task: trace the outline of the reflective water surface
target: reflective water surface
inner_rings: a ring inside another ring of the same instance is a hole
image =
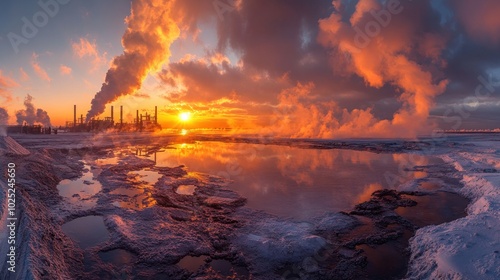
[[[107,229],[101,216],[84,216],[86,217],[81,217],[68,222],[62,225],[62,229],[65,234],[78,243],[81,248],[84,249],[94,246],[102,242],[104,242],[109,238],[109,234]]]
[[[326,211],[350,210],[354,205],[368,199],[373,191],[383,188],[392,188],[409,180],[426,176],[424,172],[408,171],[408,155],[398,154],[378,154],[364,151],[313,149],[303,149],[285,146],[242,144],[211,142],[199,142],[172,145],[174,149],[165,149],[154,156],[157,166],[172,166],[185,165],[189,171],[201,172],[224,177],[232,180],[229,187],[248,199],[248,207],[261,210],[283,217],[292,217],[298,219],[306,219],[320,215]],[[432,163],[437,163],[437,159],[411,155],[412,163],[410,167]]]

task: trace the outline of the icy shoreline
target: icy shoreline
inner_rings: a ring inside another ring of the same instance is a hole
[[[19,137],[18,141],[37,154],[22,161],[20,170],[31,170],[21,175],[31,178],[20,182],[27,192],[23,192],[22,210],[26,213],[22,226],[28,229],[23,235],[22,245],[37,244],[38,249],[24,248],[22,263],[28,267],[22,277],[40,279],[45,275],[84,276],[79,271],[84,269],[81,262],[85,253],[58,229],[61,224],[73,219],[90,215],[103,215],[108,229],[112,229],[110,241],[94,249],[93,253],[124,249],[133,253],[149,277],[159,271],[149,269],[147,265],[163,263],[171,268],[162,270],[163,275],[189,277],[175,265],[184,255],[209,256],[206,262],[220,258],[232,259],[233,264],[250,264],[249,270],[256,274],[256,279],[279,279],[278,275],[269,273],[269,269],[289,263],[301,263],[301,272],[327,278],[332,276],[321,272],[314,257],[316,252],[326,247],[331,249],[331,241],[316,233],[325,231],[340,233],[359,224],[358,220],[337,213],[325,216],[313,223],[299,223],[283,220],[244,208],[244,198],[225,190],[223,185],[215,177],[204,182],[198,180],[182,178],[185,174],[181,167],[162,171],[166,177],[160,180],[153,195],[161,206],[143,210],[140,215],[133,216],[129,210],[117,210],[110,206],[87,210],[74,210],[62,206],[60,197],[54,193],[56,183],[65,178],[73,178],[81,173],[82,163],[78,161],[85,154],[99,153],[103,148],[138,143],[161,147],[176,138],[152,138],[132,135],[128,138],[118,138],[113,135],[88,136],[79,142],[72,142],[73,136],[67,138],[56,138],[58,151],[49,152],[43,149],[53,149],[54,145],[49,138]],[[435,143],[424,141],[385,140],[333,141],[302,140],[298,141],[279,139],[274,141],[268,140],[263,144],[292,146],[310,149],[350,149],[388,153],[408,153],[425,154],[427,149],[433,144],[433,151],[448,163],[454,166],[456,170],[445,169],[463,180],[464,187],[458,191],[472,200],[467,217],[440,225],[421,228],[410,241],[411,259],[407,275],[409,279],[435,278],[468,279],[494,279],[500,275],[499,236],[499,173],[499,145],[488,136],[484,142],[481,137],[475,136],[473,142],[463,137]],[[115,189],[130,170],[153,166],[148,160],[131,159],[127,168],[104,168],[100,181],[108,182],[106,193]],[[161,187],[168,179],[171,186],[177,176],[181,178],[178,184],[202,184],[206,187],[204,193],[196,193],[192,200],[176,195],[173,189]],[[153,253],[156,249],[155,232],[150,230],[163,218],[169,234],[167,238],[175,241],[165,243],[160,251]],[[345,269],[363,262],[356,250],[342,249],[334,254],[344,260]],[[233,141],[245,143],[261,143],[263,139],[255,139],[216,137],[218,141]],[[54,255],[48,251],[49,246],[68,257],[64,260],[43,258],[43,254]],[[44,219],[45,227],[36,223],[41,213],[34,209],[46,209],[41,212],[53,213]],[[58,242],[46,242],[38,232],[57,237]],[[151,233],[151,239],[145,243],[137,238]],[[111,273],[110,267],[101,264],[97,267],[107,273]],[[345,276],[352,277],[360,276],[340,269]],[[193,236],[189,238],[181,238],[176,232]],[[413,186],[400,186],[404,190],[412,190]],[[287,268],[279,274],[286,278]],[[469,255],[474,255],[475,263],[471,261]],[[445,172],[435,168],[434,173]],[[209,275],[199,275],[200,279]],[[143,220],[140,224],[136,219]],[[169,251],[167,255],[160,254]],[[46,262],[50,265],[40,265]]]
[[[407,275],[407,279],[498,279],[500,275],[500,142],[491,136],[484,140],[480,139],[467,143],[475,146],[463,147],[441,154],[441,158],[455,167],[457,175],[463,176],[462,182],[464,186],[460,191],[464,196],[469,197],[472,201],[468,208],[468,216],[451,222],[435,226],[429,226],[418,230],[410,243],[410,248],[412,253],[409,271]]]

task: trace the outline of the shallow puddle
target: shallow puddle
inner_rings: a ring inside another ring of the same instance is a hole
[[[196,186],[194,185],[179,185],[176,190],[177,195],[178,194],[185,195],[193,195],[196,189]]]
[[[147,185],[151,186],[155,185],[158,181],[163,175],[158,173],[158,172],[150,170],[142,170],[138,171],[129,172],[127,176],[134,176],[139,175],[134,179],[139,182],[143,182],[147,183]]]
[[[413,224],[419,227],[439,224],[452,221],[466,216],[466,209],[470,201],[468,199],[457,194],[443,191],[438,191],[432,194],[423,196],[417,196],[403,195],[403,197],[417,201],[417,205],[412,207],[400,207],[394,210],[399,215],[408,220]],[[363,254],[367,257],[368,263],[366,270],[371,279],[400,279],[405,276],[410,255],[407,249],[409,240],[413,235],[412,231],[406,230],[401,238],[379,245],[359,245],[355,248],[364,250]],[[423,188],[436,188],[436,185],[428,184]]]
[[[409,259],[409,254],[405,254],[405,251],[408,245],[408,241],[412,235],[411,231],[408,230],[404,232],[403,237],[380,245],[368,245],[364,244],[355,246],[357,250],[362,249],[364,254],[367,258],[368,263],[365,269],[371,280],[372,279],[400,279],[405,276]]]
[[[100,166],[107,165],[117,165],[120,160],[120,158],[118,157],[111,157],[107,158],[100,158],[95,160],[95,163]]]
[[[109,237],[108,231],[106,227],[102,216],[87,216],[78,218],[68,222],[62,225],[62,231],[68,236],[76,242],[83,249],[85,249],[106,241]]]
[[[66,198],[70,203],[77,205],[85,209],[93,208],[96,204],[96,199],[91,198],[102,190],[102,185],[96,180],[94,180],[94,175],[90,166],[85,164],[83,175],[79,178],[75,180],[63,180],[58,184],[57,188],[61,196]]]
[[[212,260],[209,265],[214,270],[223,276],[232,276],[235,274],[240,277],[247,277],[249,276],[249,272],[246,267],[236,266],[234,265],[230,262],[226,260],[220,259],[216,260]]]
[[[117,207],[135,210],[140,210],[151,207],[155,205],[156,205],[156,200],[148,193],[142,193],[142,194],[131,196],[133,197],[126,198],[119,200],[115,201],[111,204]]]
[[[134,188],[130,187],[132,188],[119,188],[114,190],[110,192],[110,194],[115,195],[123,195],[131,197],[145,193],[144,192],[144,190],[139,188]]]
[[[416,201],[417,205],[413,207],[400,207],[395,210],[397,214],[405,218],[414,224],[420,227],[439,224],[452,221],[459,218],[467,216],[466,209],[470,201],[466,198],[458,194],[444,191],[438,191],[430,195],[420,196],[402,196]]]
[[[134,263],[133,262],[135,261],[135,255],[126,250],[122,249],[116,249],[106,252],[99,252],[98,254],[101,259],[105,262],[110,263],[116,266],[120,267],[121,265]]]
[[[176,264],[180,267],[192,273],[197,272],[200,267],[205,264],[205,260],[207,259],[207,256],[185,256]]]

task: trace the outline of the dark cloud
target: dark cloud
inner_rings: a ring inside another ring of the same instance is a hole
[[[439,119],[445,108],[459,103],[472,94],[478,83],[477,77],[491,75],[491,70],[500,67],[497,45],[500,38],[496,13],[498,1],[488,0],[476,5],[470,1],[400,1],[403,11],[392,16],[390,22],[373,37],[367,47],[357,50],[346,47],[353,43],[356,33],[353,27],[365,28],[368,23],[375,20],[372,11],[380,12],[387,1],[368,0],[356,1],[338,1],[324,0],[312,1],[290,0],[243,0],[233,9],[225,12],[222,19],[218,18],[211,1],[191,1],[176,1],[181,16],[178,21],[182,29],[193,35],[211,18],[217,20],[217,49],[207,51],[206,56],[171,63],[159,76],[167,87],[179,87],[164,96],[171,101],[210,102],[228,97],[241,101],[278,106],[283,100],[283,93],[303,92],[304,85],[313,84],[307,90],[308,101],[319,104],[329,104],[334,101],[335,106],[316,106],[318,116],[331,121],[361,119],[370,116],[375,120],[390,120],[396,113],[408,112],[407,119],[413,123],[424,122],[431,111],[432,119]],[[466,121],[471,125],[483,117],[490,126],[495,122],[486,116],[494,111],[490,107]],[[212,61],[214,54],[226,55],[234,51],[241,59],[236,66],[236,61]],[[332,110],[332,118],[326,118],[328,110]],[[235,103],[242,110],[246,103]],[[418,111],[421,118],[414,118],[413,113]],[[499,97],[492,93],[493,102]],[[301,112],[308,114],[305,106]],[[374,125],[370,120],[364,124]],[[349,111],[355,114],[348,118]],[[472,17],[467,17],[467,10]]]

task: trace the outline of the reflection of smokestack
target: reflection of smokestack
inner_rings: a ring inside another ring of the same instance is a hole
[[[77,112],[76,105],[74,105],[74,124],[73,122],[74,126],[76,126],[77,122]]]
[[[124,125],[123,124],[123,106],[120,106],[120,126]]]
[[[114,119],[114,110],[113,112],[114,108],[115,107],[111,106],[111,120],[113,123]]]
[[[154,121],[156,125],[157,123],[157,106],[155,106],[155,114]]]

